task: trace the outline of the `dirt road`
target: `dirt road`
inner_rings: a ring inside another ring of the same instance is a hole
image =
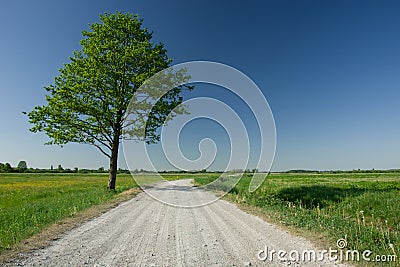
[[[258,259],[259,252],[267,248],[270,254],[272,250],[283,250],[287,252],[297,250],[300,254],[305,250],[316,249],[311,243],[299,237],[295,237],[273,225],[265,222],[259,218],[245,213],[232,204],[225,201],[218,201],[211,204],[195,208],[179,208],[164,204],[142,193],[133,199],[123,204],[67,233],[60,239],[55,241],[48,247],[31,253],[25,260],[18,262],[18,264],[28,266],[186,266],[301,266],[333,266],[342,266],[332,261],[307,261],[303,262],[279,261],[277,253],[273,254],[273,261],[270,257],[264,261]],[[165,198],[182,199],[187,198],[187,203],[192,202],[194,197],[187,189],[191,188],[190,180],[180,180],[162,188],[149,189],[158,191],[153,194],[163,194]],[[208,191],[196,191],[196,198],[213,198]],[[260,258],[265,257],[265,253],[260,253]]]

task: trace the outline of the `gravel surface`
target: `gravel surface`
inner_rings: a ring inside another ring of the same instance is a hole
[[[275,253],[273,261],[269,258],[262,262],[258,257],[259,250],[283,250],[289,252],[296,249],[300,253],[307,249],[317,250],[313,244],[302,238],[294,236],[274,225],[268,223],[255,216],[247,214],[239,209],[233,204],[219,200],[211,204],[194,208],[180,208],[162,203],[142,192],[136,197],[92,220],[66,233],[61,239],[53,241],[50,246],[27,254],[24,259],[12,263],[12,265],[37,266],[266,266],[345,266],[332,261],[280,261]],[[177,199],[191,203],[197,198],[206,199],[213,199],[212,193],[200,190],[192,191],[191,180],[179,180],[150,190],[154,190],[153,195],[163,194],[163,199]]]

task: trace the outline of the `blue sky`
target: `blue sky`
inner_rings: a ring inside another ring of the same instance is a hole
[[[255,81],[268,100],[275,118],[278,142],[273,170],[304,169],[375,169],[400,168],[400,15],[400,3],[396,1],[317,1],[171,1],[0,1],[0,88],[1,92],[0,103],[1,124],[0,141],[0,162],[9,162],[14,166],[21,160],[26,160],[29,166],[47,168],[52,164],[56,166],[87,168],[108,167],[107,159],[94,148],[86,145],[70,144],[62,148],[42,145],[48,140],[44,134],[33,134],[28,131],[30,126],[22,112],[31,110],[34,106],[44,104],[44,87],[52,82],[59,69],[79,46],[82,30],[87,29],[87,24],[97,21],[100,13],[118,11],[137,13],[144,19],[144,25],[154,31],[154,40],[165,43],[169,55],[177,63],[195,60],[207,60],[225,63],[242,71]],[[192,139],[202,138],[197,130]],[[195,153],[196,145],[185,153]],[[125,167],[124,159],[120,156],[120,166]],[[222,152],[227,142],[221,141]],[[185,138],[192,138],[189,129]]]

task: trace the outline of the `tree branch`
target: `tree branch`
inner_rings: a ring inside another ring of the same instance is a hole
[[[75,126],[73,127],[77,127],[79,128],[87,135],[94,139],[101,144],[111,150],[111,146],[109,145],[99,138],[91,133],[89,132],[91,131],[87,131],[83,128],[84,129],[80,128],[81,126],[82,125],[71,123]],[[78,120],[81,122],[89,126],[90,126],[87,122],[83,120]],[[108,141],[107,139],[106,141]]]
[[[111,159],[111,156],[103,150],[101,146],[97,144],[93,143],[91,144],[96,147],[106,156],[110,159]]]

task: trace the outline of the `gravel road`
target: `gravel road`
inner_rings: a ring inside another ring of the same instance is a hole
[[[317,249],[309,241],[292,235],[274,225],[268,223],[255,216],[247,214],[239,209],[233,204],[220,200],[205,206],[193,208],[180,208],[164,204],[143,193],[136,197],[92,220],[66,233],[58,240],[53,241],[49,247],[32,252],[23,260],[15,263],[19,265],[32,266],[266,266],[345,266],[332,261],[280,261],[275,253],[273,261],[269,258],[263,261],[257,258],[260,250],[282,250],[287,251],[296,250],[300,253],[305,250]],[[165,199],[169,198],[182,200],[187,199],[187,203],[192,203],[194,198],[214,199],[210,192],[202,191],[197,191],[193,193],[189,190],[191,186],[190,180],[179,180],[151,190],[155,190],[154,195],[163,194]],[[266,256],[261,252],[260,257]]]

